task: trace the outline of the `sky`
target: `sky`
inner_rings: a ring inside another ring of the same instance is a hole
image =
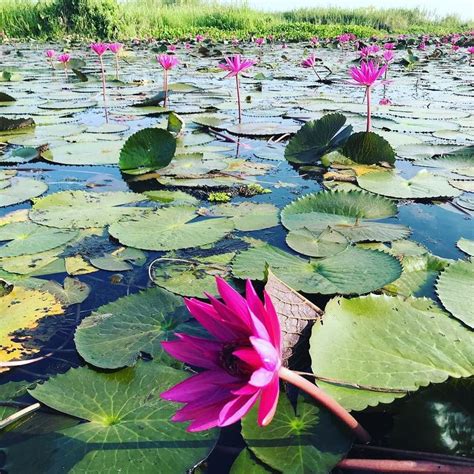
[[[363,7],[374,6],[378,8],[382,7],[391,8],[389,7],[401,8],[406,7],[410,8],[419,7],[435,12],[442,16],[452,14],[456,14],[464,20],[474,20],[474,0],[455,0],[450,2],[446,0],[383,0],[382,2],[373,0],[293,0],[247,0],[250,6],[265,10],[275,11],[306,7],[325,7],[332,6],[356,8]],[[226,2],[232,3],[232,0],[222,0]]]

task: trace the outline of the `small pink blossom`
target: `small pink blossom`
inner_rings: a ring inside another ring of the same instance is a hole
[[[314,68],[315,65],[317,61],[316,55],[312,54],[306,58],[301,62],[301,66],[304,68]]]
[[[67,53],[63,53],[57,57],[58,61],[64,64],[66,64],[70,61],[71,57],[71,55]]]
[[[460,48],[460,46],[456,44],[453,44],[451,48],[453,50],[451,51],[457,52]]]
[[[354,67],[350,68],[350,74],[355,83],[362,86],[369,87],[373,85],[377,80],[381,78],[387,69],[387,64],[380,67],[373,61],[369,61],[367,62],[362,62],[360,67]]]
[[[192,47],[190,43],[188,42],[186,42],[184,46],[186,50],[190,50]]]
[[[54,58],[56,54],[56,51],[52,49],[49,49],[44,52],[45,56],[50,59]]]
[[[348,43],[351,39],[351,35],[348,33],[344,33],[340,35],[337,38],[340,44],[341,43]]]
[[[417,49],[422,51],[426,50],[426,44],[423,42],[421,42],[417,47]]]
[[[310,41],[313,46],[317,46],[319,43],[319,38],[315,36],[310,38]]]
[[[380,98],[379,105],[386,106],[392,105],[392,101],[388,98],[382,98],[381,100]]]
[[[108,49],[114,54],[118,54],[123,47],[123,44],[119,42],[108,43]]]
[[[202,42],[205,38],[206,37],[200,34],[197,34],[195,37],[195,41],[198,43]]]
[[[227,78],[237,76],[241,72],[255,65],[257,61],[249,59],[242,58],[240,54],[235,55],[230,57],[225,57],[225,63],[221,63],[217,66],[221,69],[230,73],[225,76]]]
[[[259,46],[262,47],[265,42],[265,38],[261,37],[259,37],[255,39],[255,43]]]
[[[233,38],[231,42],[234,47],[238,46],[240,42],[237,38]]]
[[[161,54],[156,56],[156,59],[163,69],[167,71],[172,69],[180,63],[179,59],[174,55],[165,54]]]
[[[282,49],[287,49],[288,47],[288,46],[284,41],[281,46]]]
[[[177,50],[177,46],[173,44],[169,44],[171,45],[168,45],[167,50],[170,52],[175,52]]]
[[[100,57],[101,56],[109,49],[109,45],[106,43],[91,43],[90,46],[91,50],[95,53]]]
[[[469,47],[467,49],[467,53],[471,55],[474,55],[474,46]]]
[[[382,55],[383,59],[384,59],[385,63],[389,63],[393,61],[395,57],[395,55],[392,50],[385,50]]]
[[[394,50],[396,46],[395,43],[389,42],[390,43],[385,43],[384,45],[384,49],[387,50]]]
[[[186,431],[193,432],[231,425],[243,418],[259,400],[258,424],[263,427],[270,423],[276,411],[279,393],[279,370],[282,364],[281,357],[281,332],[278,317],[268,293],[264,292],[264,304],[258,297],[250,281],[246,285],[246,298],[242,296],[223,280],[216,277],[217,286],[222,302],[208,294],[210,304],[194,299],[186,299],[185,303],[190,313],[211,335],[212,339],[176,333],[178,340],[162,343],[163,348],[171,355],[182,362],[205,369],[203,371],[188,378],[160,395],[164,399],[185,404],[173,415],[172,421],[181,422],[191,421]]]

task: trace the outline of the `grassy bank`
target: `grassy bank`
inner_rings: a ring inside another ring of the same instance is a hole
[[[362,37],[374,35],[405,33],[433,33],[440,34],[470,30],[474,25],[464,23],[454,16],[437,19],[420,9],[350,9],[324,8],[302,9],[281,13],[264,13],[243,5],[223,5],[215,3],[204,3],[199,0],[128,0],[119,3],[115,0],[0,0],[0,31],[11,38],[57,39],[69,35],[77,35],[84,38],[118,39],[143,38],[151,37],[169,39],[183,39],[200,32],[216,39],[229,39],[233,37],[244,39],[257,35],[272,35],[289,40],[303,40],[315,35],[322,37],[332,37],[345,32],[350,32]]]

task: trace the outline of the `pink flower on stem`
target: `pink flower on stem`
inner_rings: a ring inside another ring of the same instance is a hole
[[[379,105],[386,106],[392,105],[392,101],[388,98],[382,98],[381,100],[380,98]]]
[[[315,47],[319,45],[319,38],[315,36],[310,38],[310,42],[313,47]]]
[[[109,49],[109,44],[105,43],[93,43],[89,45],[93,52],[98,55],[101,69],[102,92],[104,105],[104,111],[106,123],[108,123],[108,116],[106,98],[106,86],[105,69],[103,60],[103,56],[105,52]]]
[[[212,339],[176,333],[178,340],[161,343],[165,351],[180,361],[204,369],[161,394],[164,399],[185,404],[171,419],[177,422],[191,422],[186,431],[193,432],[228,426],[240,420],[259,402],[257,422],[261,426],[267,426],[272,420],[277,408],[279,393],[279,379],[292,383],[312,396],[346,423],[364,442],[369,439],[368,434],[346,410],[312,383],[282,366],[281,331],[278,316],[269,295],[264,291],[264,303],[259,298],[249,280],[246,285],[246,298],[241,295],[221,278],[215,278],[222,302],[209,294],[210,304],[194,299],[185,299],[185,303],[192,316],[208,331]]]
[[[467,52],[470,56],[472,59],[474,56],[474,46],[470,46],[472,47],[468,47],[466,51],[467,51]]]
[[[123,44],[119,42],[108,43],[108,49],[114,54],[115,58],[115,75],[116,80],[119,80],[119,60],[118,58],[119,54],[123,47]]]
[[[320,82],[321,78],[315,68],[316,63],[318,60],[314,54],[311,54],[310,56],[305,59],[301,62],[301,66],[304,68],[311,68],[317,77]]]
[[[422,51],[426,50],[426,44],[423,42],[421,42],[417,47],[417,49]]]
[[[238,119],[239,125],[241,122],[241,109],[240,88],[239,73],[255,65],[256,61],[250,59],[242,58],[240,54],[235,55],[230,57],[225,57],[225,63],[221,63],[217,66],[221,69],[228,72],[225,78],[236,77],[236,88],[238,111]]]
[[[71,55],[67,53],[60,54],[57,58],[58,61],[63,64],[66,80],[68,80],[68,64],[71,58]]]
[[[265,42],[265,38],[261,37],[259,37],[255,39],[255,44],[256,42],[257,46],[262,47]]]
[[[167,50],[170,52],[175,52],[177,50],[177,46],[173,44],[169,44],[171,45],[168,45]]]
[[[55,50],[51,49],[47,49],[44,53],[52,69],[54,69],[54,67],[53,60],[56,54]]]
[[[205,38],[203,35],[199,34],[198,33],[195,37],[195,41],[198,43],[202,42]]]
[[[385,73],[389,65],[386,64],[380,67],[379,65],[372,61],[362,62],[360,67],[352,67],[350,70],[350,74],[356,85],[360,85],[366,87],[367,113],[367,122],[366,131],[369,132],[371,128],[371,88]]]
[[[168,94],[168,72],[180,63],[179,59],[174,55],[165,54],[161,54],[156,56],[158,62],[162,68],[164,73],[163,80],[163,87],[165,96],[163,104],[165,108],[167,104]]]
[[[389,63],[393,61],[395,57],[395,55],[392,50],[385,50],[383,54],[382,55],[383,58],[385,63]]]
[[[389,42],[390,43],[385,43],[384,45],[384,49],[387,50],[394,50],[396,46],[395,43]]]
[[[456,44],[453,44],[451,48],[453,52],[457,52],[460,48],[460,46]]]

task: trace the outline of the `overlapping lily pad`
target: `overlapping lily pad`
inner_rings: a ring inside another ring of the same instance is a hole
[[[19,177],[15,177],[10,180],[8,187],[0,189],[0,207],[4,207],[24,202],[40,195],[47,191],[48,187],[46,184],[40,181],[29,178]]]

